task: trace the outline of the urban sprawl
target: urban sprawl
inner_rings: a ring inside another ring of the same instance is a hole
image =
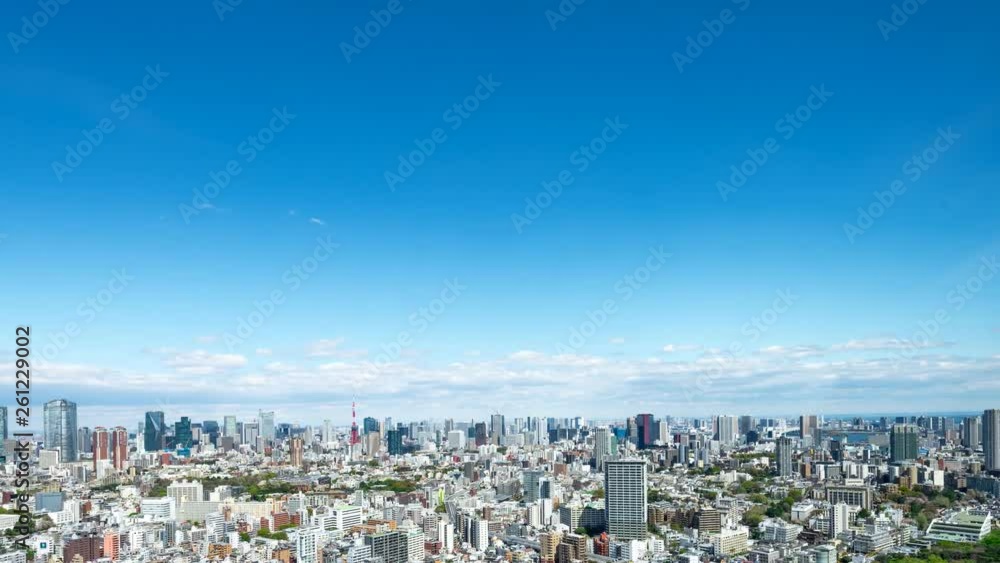
[[[0,563],[173,562],[391,563],[467,561],[545,563],[636,561],[685,563],[731,561],[814,563],[848,562],[1000,561],[1000,531],[994,531],[1000,484],[1000,409],[957,415],[768,418],[724,415],[696,418],[641,414],[617,420],[490,415],[484,420],[399,421],[365,416],[360,424],[301,426],[277,421],[274,412],[261,411],[255,418],[193,421],[188,415],[168,423],[164,412],[147,412],[137,427],[79,427],[76,403],[61,398],[45,403],[42,433],[9,434],[7,409],[0,406],[3,456]]]

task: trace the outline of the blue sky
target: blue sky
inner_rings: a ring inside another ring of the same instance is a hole
[[[390,2],[244,2],[219,16],[211,1],[147,6],[69,2],[33,33],[23,23],[41,9],[32,1],[6,2],[0,12],[7,43],[0,52],[0,126],[8,134],[0,158],[0,257],[8,267],[0,282],[7,325],[31,324],[39,358],[34,402],[62,395],[80,403],[84,423],[129,423],[152,407],[203,418],[271,406],[289,421],[347,420],[350,396],[358,395],[363,416],[482,416],[488,413],[619,416],[643,409],[660,414],[854,412],[973,410],[1000,404],[997,383],[1000,293],[979,265],[997,254],[998,166],[993,140],[1000,40],[991,27],[993,4],[928,1],[892,30],[893,2],[804,3],[788,2],[584,2],[551,29],[553,2],[439,3],[403,0],[367,44],[354,38]],[[899,178],[907,188],[862,234],[849,238],[844,229]],[[719,186],[771,137],[778,146],[737,191],[722,198]],[[444,137],[403,182],[390,189],[385,176],[439,128]],[[236,344],[228,335],[277,289],[283,298],[264,322]],[[67,172],[67,153],[104,124],[101,142]],[[232,160],[240,169],[214,198],[195,197]],[[566,344],[607,299],[614,309],[589,337]],[[306,279],[293,270],[323,245],[333,248]],[[670,255],[643,283],[629,282],[653,256],[651,248]],[[565,170],[573,180],[552,201],[539,194]],[[535,219],[516,228],[528,200],[549,201]],[[912,158],[929,150],[935,161],[914,180]],[[605,146],[581,171],[580,146]],[[780,290],[797,296],[783,312],[771,311]],[[246,140],[267,127],[256,154],[249,162]],[[949,320],[930,332],[920,324],[943,310]],[[449,303],[437,302],[449,282],[463,287]],[[949,293],[972,279],[972,291],[958,303]],[[786,114],[798,112],[798,125],[787,138]],[[754,318],[772,318],[765,330],[748,328]],[[112,296],[100,312],[83,302]],[[62,340],[68,323],[78,323],[80,333]],[[343,44],[363,45],[346,61]]]

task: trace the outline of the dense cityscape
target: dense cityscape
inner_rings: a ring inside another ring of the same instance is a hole
[[[510,561],[548,563],[631,561],[668,562],[737,561],[815,563],[835,562],[996,560],[1000,547],[993,516],[1000,491],[1000,408],[963,416],[829,417],[802,415],[796,419],[722,415],[691,419],[642,413],[620,420],[592,421],[584,418],[506,417],[499,412],[481,420],[398,421],[367,416],[345,427],[330,422],[305,427],[277,421],[274,412],[260,411],[256,418],[194,421],[187,415],[169,423],[164,412],[147,412],[134,428],[78,427],[76,403],[61,398],[45,403],[42,434],[11,438],[4,407],[3,546],[0,563],[120,561],[280,561],[284,563],[392,563],[452,561]]]
[[[0,127],[4,132],[0,186],[0,288],[7,390],[0,407],[0,563],[1000,563],[1000,154],[996,143],[1000,97],[1000,1],[604,0],[475,1],[353,0],[146,2],[0,1]]]

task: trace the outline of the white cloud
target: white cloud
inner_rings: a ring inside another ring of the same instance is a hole
[[[783,356],[791,358],[802,358],[820,355],[824,354],[824,348],[817,345],[795,345],[789,346],[774,345],[759,349],[762,354],[777,356]]]
[[[237,354],[216,354],[207,352],[203,350],[196,350],[192,352],[178,353],[164,358],[164,363],[178,372],[193,375],[209,375],[223,373],[247,366],[247,360],[244,356]]]
[[[455,417],[478,417],[500,407],[508,415],[531,415],[617,417],[642,410],[694,417],[727,412],[778,416],[803,412],[831,413],[911,411],[913,403],[926,405],[926,410],[973,410],[1000,403],[1000,386],[993,381],[1000,370],[1000,355],[970,356],[917,352],[896,357],[876,357],[859,353],[825,355],[817,352],[830,349],[815,345],[773,345],[739,354],[626,358],[520,350],[493,360],[474,357],[442,358],[433,355],[412,359],[401,357],[376,369],[364,358],[345,353],[343,337],[313,342],[309,349],[325,360],[321,363],[304,358],[288,361],[278,358],[253,367],[241,355],[167,351],[161,355],[166,369],[148,371],[66,363],[37,366],[39,388],[58,389],[60,394],[83,405],[115,400],[128,404],[156,405],[162,396],[172,392],[195,401],[263,406],[307,403],[314,406],[291,415],[313,422],[327,418],[322,405],[349,400],[355,393],[370,407],[372,416],[425,417],[429,411]],[[197,408],[183,414],[202,417]]]
[[[667,344],[662,347],[662,351],[668,353],[672,353],[692,351],[700,350],[703,347],[699,345],[687,344]]]
[[[520,350],[509,355],[509,359],[516,362],[528,362],[535,361],[544,357],[545,356],[541,352],[530,350]]]
[[[314,217],[310,217],[309,222],[320,226],[325,226],[326,224],[324,221],[318,218]]]
[[[345,349],[340,346],[346,341],[343,337],[329,339],[322,339],[309,344],[307,347],[307,355],[311,357],[331,357],[354,358],[367,356],[368,352],[364,349]]]
[[[271,349],[267,348],[258,348],[254,351],[257,356],[271,356],[273,352],[272,351]]]
[[[831,346],[831,350],[836,351],[875,351],[898,350],[911,350],[937,348],[950,346],[952,343],[942,342],[919,342],[911,340],[900,339],[895,337],[876,337],[849,341]]]

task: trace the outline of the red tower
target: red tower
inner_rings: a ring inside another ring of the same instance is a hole
[[[356,445],[360,443],[360,437],[357,423],[356,422],[356,403],[352,401],[352,420],[350,442],[351,445]]]

